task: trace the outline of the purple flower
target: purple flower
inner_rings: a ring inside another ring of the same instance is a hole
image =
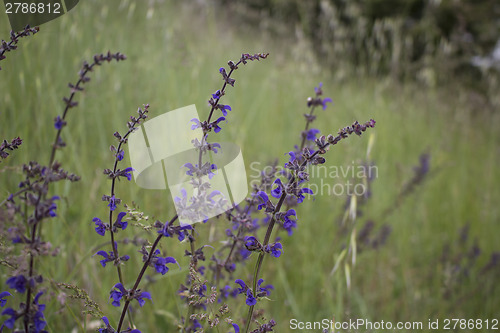
[[[278,242],[276,243],[267,245],[265,250],[269,253],[270,252],[272,256],[276,257],[277,258],[281,256],[282,249],[282,244]]]
[[[108,262],[114,262],[116,259],[113,251],[107,252],[101,250],[96,253],[96,255],[99,255],[103,257],[105,259],[101,260],[100,261],[101,264],[104,268]],[[131,258],[127,255],[124,255],[119,258],[120,261],[127,261]]]
[[[132,177],[131,171],[136,171],[131,167],[127,167],[127,168],[121,171],[121,175],[126,177],[129,180],[127,181],[131,181]]]
[[[153,262],[156,272],[160,273],[163,275],[167,273],[169,269],[166,265],[170,263],[177,263],[177,261],[172,257],[159,257],[160,252],[157,248],[157,250],[155,250],[152,262]]]
[[[126,295],[128,293],[127,291],[121,283],[117,283],[113,288],[110,293],[110,297],[109,298],[113,300],[112,303],[113,306],[118,307],[120,306],[120,302],[124,295]]]
[[[214,129],[215,133],[217,133],[221,131],[221,127],[217,124],[220,122],[226,119],[223,117],[219,117],[216,121],[212,122],[211,125]]]
[[[276,184],[278,185],[275,189],[271,190],[271,195],[276,198],[280,198],[282,191],[284,187],[280,179],[278,177],[273,183],[273,185]]]
[[[151,300],[152,300],[152,297],[150,293],[148,292],[140,292],[134,297],[138,302],[141,307],[145,304],[145,302],[144,298]]]
[[[318,133],[320,133],[321,132],[317,129],[311,128],[313,129],[309,129],[306,133],[306,139],[309,140],[315,140]]]
[[[225,105],[219,104],[218,103],[217,108],[220,109],[224,116],[227,116],[227,111],[231,111],[232,110],[230,106],[229,105]]]
[[[236,289],[237,294],[246,294],[246,304],[249,306],[256,305],[257,301],[251,289],[245,284],[243,280],[239,279],[238,279],[234,281],[242,287]]]
[[[260,250],[262,247],[262,246],[255,236],[247,236],[244,238],[245,242],[245,247],[250,251]]]
[[[238,284],[242,287],[237,289],[238,294],[240,294],[246,292],[247,289],[248,291],[248,287],[243,280],[239,279],[235,280],[236,281],[234,282]]]
[[[239,333],[240,331],[240,329],[238,325],[233,323],[232,325],[235,331],[234,333]]]
[[[26,290],[26,286],[27,288],[28,280],[23,276],[25,275],[17,275],[19,276],[14,276],[8,279],[7,278],[6,284],[12,289],[14,289],[20,293],[24,293]]]
[[[96,226],[95,230],[99,235],[104,236],[106,231],[106,227],[102,220],[97,217],[94,217],[92,221],[94,222]]]
[[[101,328],[99,329],[99,333],[111,333],[116,331],[111,327],[111,326],[107,317],[102,317],[101,319],[104,323],[106,326],[106,328]]]
[[[116,155],[116,157],[118,161],[122,161],[124,157],[124,150],[119,151]]]
[[[55,217],[57,216],[56,212],[57,206],[53,201],[58,200],[61,198],[58,196],[54,196],[51,198],[52,202],[49,207],[48,209],[48,213],[50,217]]]
[[[115,197],[115,195],[113,195],[113,196],[109,198],[109,202],[108,207],[109,207],[111,211],[114,211],[115,210],[117,206],[116,205],[116,201],[117,201]]]
[[[302,188],[298,193],[296,196],[297,196],[297,201],[298,203],[302,203],[305,198],[303,194],[303,193],[307,193],[313,195],[313,191],[311,189],[307,188]]]
[[[213,95],[212,93],[212,98],[215,99],[219,99],[222,95],[220,90],[217,90]]]
[[[193,163],[185,163],[187,164],[182,165],[190,170],[186,171],[186,174],[190,176],[194,176],[194,172],[196,172],[197,168],[196,168],[191,164]]]
[[[5,320],[2,326],[0,329],[1,330],[4,326],[10,329],[13,329],[16,319],[19,318],[19,317],[16,311],[11,308],[6,308],[2,313],[2,315],[7,315],[11,317],[6,320]]]
[[[261,285],[264,281],[263,279],[259,279],[257,285],[259,289],[259,291],[258,295],[261,296],[265,296],[263,295],[269,296],[270,294],[269,288],[270,289],[274,289],[274,286],[270,284],[263,287],[261,287]]]
[[[210,143],[209,146],[209,150],[211,150],[215,153],[219,152],[217,148],[221,149],[221,145],[218,143]]]
[[[292,220],[289,216],[293,216],[297,217],[296,212],[294,209],[291,209],[287,211],[285,215],[283,215],[283,226],[285,230],[287,230],[289,236],[293,234],[292,228],[296,228],[297,226],[296,220]]]
[[[59,115],[55,118],[54,123],[54,125],[55,129],[59,130],[63,129],[61,128],[66,125],[66,121],[64,121]]]
[[[194,130],[198,128],[201,128],[201,124],[199,120],[197,118],[194,118],[190,120],[195,124],[191,125],[191,129]]]
[[[6,291],[0,293],[0,307],[4,307],[7,301],[4,297],[11,296],[13,295]]]
[[[168,237],[174,237],[172,236],[177,233],[179,241],[183,241],[186,236],[187,232],[186,230],[191,230],[192,226],[191,225],[179,226],[172,226],[167,222],[160,227],[162,228],[157,231],[157,232],[162,234],[163,236]],[[184,192],[186,191],[183,188]],[[179,200],[181,200],[180,197]]]
[[[209,179],[212,179],[213,176],[215,176],[215,173],[212,172],[212,170],[217,170],[217,165],[215,164],[211,164],[210,166],[207,174],[208,174]],[[220,194],[222,193],[218,191],[214,191],[211,193],[211,197],[212,197],[216,194],[213,193],[219,192],[217,193]]]
[[[248,306],[252,306],[256,304],[257,303],[257,299],[255,298],[251,289],[248,289],[246,293],[246,303]]]
[[[128,222],[126,222],[122,221],[123,217],[125,217],[127,213],[125,212],[120,212],[118,215],[116,220],[113,225],[115,228],[119,228],[123,230],[124,230],[127,228],[128,224]]]
[[[258,205],[257,209],[260,210],[262,209],[262,207],[266,206],[269,201],[269,199],[266,193],[262,191],[260,191],[256,194],[262,199],[262,202]]]
[[[322,103],[323,110],[325,110],[327,107],[326,103],[328,102],[332,103],[333,102],[331,98],[324,98],[321,103]]]
[[[43,292],[39,292],[35,297],[33,301],[34,306],[35,304],[35,309],[38,309],[37,310],[34,316],[35,332],[41,332],[46,325],[46,323],[43,312],[45,309],[45,304],[39,304],[38,301]]]
[[[108,262],[112,262],[114,257],[113,252],[109,252],[109,254],[105,251],[101,251],[103,250],[99,251],[96,254],[101,256],[105,259],[101,260],[100,261],[101,264],[104,268]]]

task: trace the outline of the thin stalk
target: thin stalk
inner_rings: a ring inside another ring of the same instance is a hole
[[[153,256],[154,252],[160,241],[163,236],[164,235],[160,233],[157,237],[150,250],[147,259],[144,263],[138,276],[131,290],[130,289],[130,294],[134,294],[138,287]],[[125,314],[128,310],[131,299],[127,299],[122,310],[119,323],[117,328],[117,332],[120,332],[124,320]],[[169,223],[170,224],[174,223],[178,219],[178,215],[176,214]]]

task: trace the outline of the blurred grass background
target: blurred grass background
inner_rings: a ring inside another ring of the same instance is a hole
[[[289,320],[318,321],[328,317],[337,320],[365,318],[375,321],[426,321],[430,318],[495,318],[500,307],[499,270],[481,271],[498,247],[500,190],[499,112],[495,105],[486,109],[470,103],[470,93],[457,78],[444,85],[426,86],[363,74],[340,75],[319,59],[310,40],[285,31],[277,39],[262,19],[259,24],[241,23],[233,8],[208,2],[152,1],[121,1],[83,1],[67,15],[41,26],[40,34],[20,40],[19,49],[6,55],[0,74],[1,118],[1,140],[20,136],[24,142],[0,167],[1,195],[6,196],[15,190],[21,178],[19,165],[34,159],[47,164],[54,135],[53,119],[63,111],[62,97],[69,95],[68,82],[75,82],[83,60],[90,60],[95,53],[120,51],[129,57],[125,62],[105,64],[95,69],[83,93],[76,96],[80,106],[71,110],[63,135],[68,147],[56,153],[64,168],[83,177],[79,183],[54,185],[53,193],[63,197],[57,219],[46,225],[44,238],[62,249],[59,256],[45,259],[36,267],[48,279],[76,284],[87,290],[114,324],[119,312],[107,303],[108,293],[117,278],[110,266],[103,270],[94,254],[104,241],[94,233],[92,217],[104,217],[108,207],[101,201],[102,194],[109,194],[109,183],[101,171],[112,166],[113,158],[109,150],[115,130],[124,132],[126,120],[144,103],[150,103],[150,117],[194,103],[202,119],[208,112],[207,99],[222,83],[218,69],[243,53],[270,52],[268,60],[243,65],[235,74],[236,84],[223,99],[233,110],[216,141],[232,140],[242,148],[249,175],[251,162],[260,162],[262,167],[277,159],[283,165],[286,152],[299,142],[307,100],[321,81],[325,96],[333,98],[335,104],[320,112],[314,126],[327,134],[356,121],[377,120],[376,128],[359,138],[353,136],[327,153],[327,166],[359,165],[365,159],[370,134],[374,134],[371,158],[378,166],[378,177],[373,181],[372,196],[356,221],[358,231],[369,218],[379,228],[384,223],[393,228],[385,246],[360,252],[353,271],[350,291],[341,270],[330,276],[336,258],[349,238],[339,228],[338,217],[344,213],[345,196],[319,195],[298,208],[299,228],[290,239],[283,233],[284,255],[278,260],[265,260],[264,279],[275,286],[270,302],[259,302],[278,323],[276,332],[289,332]],[[187,312],[175,292],[187,273],[188,258],[182,257],[185,247],[166,241],[161,247],[180,261],[183,270],[174,269],[145,288],[155,296],[136,316],[141,332],[168,332],[174,330],[177,319]],[[174,215],[170,197],[167,191],[146,191],[123,181],[118,184],[118,194],[128,203],[133,201],[152,219],[168,220]],[[84,321],[77,303],[66,300],[75,317],[62,310],[57,290],[52,289],[46,312],[49,332],[68,332]],[[387,217],[383,211],[394,205],[401,189],[410,178],[422,152],[431,154],[431,172],[428,178]],[[468,262],[458,254],[467,253],[475,241],[482,253],[465,275],[460,273]],[[197,228],[201,237],[226,228],[222,220],[215,220]],[[246,315],[247,307],[240,298],[231,307],[234,320]],[[0,38],[8,38],[9,28],[6,15],[0,14]],[[124,267],[126,276],[132,279],[141,262],[136,259]],[[459,242],[460,229],[470,224],[468,245]],[[249,276],[255,262],[253,257],[238,277]],[[2,266],[2,291],[9,271]],[[122,250],[134,257],[134,247],[125,245]],[[450,255],[448,260],[440,260],[448,243]]]

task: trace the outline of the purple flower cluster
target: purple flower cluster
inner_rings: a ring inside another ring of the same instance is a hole
[[[46,333],[45,327],[47,323],[46,324],[44,313],[46,307],[45,304],[40,304],[39,300],[43,293],[42,290],[36,294],[29,307],[22,306],[20,310],[16,310],[10,307],[5,308],[1,313],[2,316],[8,316],[9,318],[5,320],[0,328],[0,333],[5,327],[13,330],[17,320],[25,316],[28,318],[28,325],[30,332],[41,333]],[[5,283],[12,289],[16,290],[18,293],[23,294],[30,288],[34,288],[36,283],[41,283],[43,279],[41,277],[35,278],[26,278],[23,274],[9,278]],[[5,297],[13,295],[5,290],[4,292],[0,292],[0,307],[5,307],[7,300]]]

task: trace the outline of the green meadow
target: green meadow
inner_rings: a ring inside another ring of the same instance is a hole
[[[248,63],[235,71],[236,86],[227,90],[222,102],[232,107],[219,135],[212,132],[211,141],[229,141],[241,146],[250,182],[256,174],[254,168],[289,161],[287,153],[300,143],[307,97],[314,95],[314,88],[322,81],[324,96],[334,100],[325,111],[317,109],[317,121],[312,125],[326,135],[353,123],[376,119],[376,126],[359,137],[352,136],[331,148],[325,156],[327,170],[353,168],[368,161],[376,166],[376,176],[371,185],[371,198],[359,204],[356,219],[348,216],[347,193],[332,193],[326,187],[297,208],[298,228],[290,238],[283,230],[279,233],[285,251],[280,258],[266,258],[261,276],[275,287],[268,300],[259,301],[257,308],[265,308],[265,318],[277,320],[276,332],[291,332],[290,319],[309,322],[331,319],[340,322],[362,318],[374,322],[422,322],[425,332],[429,320],[462,319],[500,319],[500,264],[485,270],[493,252],[499,253],[500,209],[500,110],[486,109],[470,102],[467,90],[451,79],[454,89],[447,86],[426,87],[355,75],[342,78],[316,59],[307,42],[294,39],[292,32],[288,38],[275,38],[262,27],[240,24],[230,13],[214,5],[170,1],[82,1],[69,13],[40,27],[38,35],[20,39],[17,50],[8,53],[0,65],[0,140],[21,136],[24,144],[0,164],[0,200],[15,192],[22,178],[21,165],[30,161],[49,162],[51,145],[55,137],[54,118],[64,110],[62,98],[70,93],[67,83],[75,83],[83,60],[91,61],[93,54],[119,51],[128,57],[118,64],[114,61],[95,68],[83,93],[77,93],[78,107],[71,109],[62,136],[68,146],[58,151],[55,159],[63,163],[63,168],[82,177],[78,183],[57,182],[49,193],[60,196],[56,219],[46,220],[42,237],[60,250],[58,255],[37,261],[34,268],[45,277],[45,311],[49,332],[95,332],[94,322],[100,320],[82,314],[82,304],[68,297],[72,293],[57,287],[56,282],[72,283],[86,290],[115,326],[121,312],[108,302],[109,292],[118,279],[113,267],[102,268],[95,253],[100,249],[109,251],[109,240],[96,234],[92,220],[96,216],[104,219],[109,211],[101,197],[110,192],[110,183],[102,171],[113,166],[114,158],[108,147],[115,142],[114,131],[126,132],[126,122],[143,104],[150,103],[150,118],[194,103],[202,119],[211,111],[206,101],[223,83],[218,70],[230,60],[238,61],[242,53],[270,52],[268,59]],[[188,309],[176,292],[188,273],[189,258],[183,255],[190,245],[164,238],[160,249],[180,262],[180,271],[174,264],[165,276],[151,275],[154,280],[144,280],[141,288],[152,293],[154,299],[133,314],[141,332],[173,332]],[[149,222],[169,220],[176,213],[168,190],[145,190],[124,179],[117,184],[117,195],[149,216]],[[392,229],[385,243],[375,249],[366,247],[357,251],[354,264],[352,252],[339,259],[354,230],[358,235],[368,220],[374,221],[374,236],[386,225]],[[222,217],[197,226],[198,244],[221,245],[213,235],[223,234],[228,224]],[[132,284],[143,261],[135,245],[120,245],[120,250],[133,258],[123,266],[125,280]],[[430,172],[409,194],[400,194],[413,176],[421,154],[430,155]],[[242,295],[230,304],[231,318],[240,325],[248,310]],[[235,272],[234,278],[251,279],[257,254]],[[133,237],[133,233],[152,241],[156,235],[133,225],[117,237]],[[10,29],[6,15],[0,12],[0,38],[8,39]],[[323,184],[355,182],[350,175],[323,178]],[[0,266],[0,290],[5,291],[10,268]],[[460,241],[460,231],[468,224],[467,241]],[[218,332],[232,332],[231,325],[220,325]],[[470,260],[474,246],[480,247],[480,255]],[[21,295],[13,295],[8,304],[22,301]],[[208,266],[213,249],[205,248]],[[7,240],[1,240],[2,247],[11,246]],[[320,177],[312,179],[321,188]],[[129,166],[128,157],[121,166]]]

